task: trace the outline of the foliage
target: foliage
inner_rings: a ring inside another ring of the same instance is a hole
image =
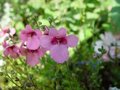
[[[93,45],[95,41],[99,39],[99,35],[107,31],[110,31],[117,35],[120,31],[120,15],[119,17],[120,11],[120,1],[118,0],[63,0],[0,0],[0,22],[1,26],[8,18],[2,19],[5,15],[9,16],[10,20],[9,25],[13,27],[17,30],[16,41],[18,40],[17,36],[21,33],[19,32],[24,29],[25,25],[30,24],[34,29],[37,28],[44,29],[45,26],[66,27],[68,34],[76,34],[79,39],[79,43],[76,48],[70,50],[70,57],[68,61],[62,64],[57,64],[47,55],[43,57],[40,64],[34,67],[31,67],[26,64],[23,58],[20,60],[13,60],[9,58],[2,58],[2,52],[0,52],[0,59],[4,59],[6,63],[4,66],[0,67],[2,71],[0,73],[1,74],[0,81],[0,87],[4,90],[107,90],[111,86],[115,86],[120,88],[120,77],[119,73],[120,67],[118,61],[112,62],[103,62],[102,58],[96,57],[98,58],[93,58],[94,52]],[[5,3],[11,4],[8,13],[5,12]]]

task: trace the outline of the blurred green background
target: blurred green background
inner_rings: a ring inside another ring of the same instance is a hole
[[[120,79],[119,75],[120,76],[118,72],[120,67],[113,67],[110,73],[113,73],[114,78],[111,79],[112,75],[111,74],[106,78],[110,78],[109,84],[103,85],[104,78],[102,78],[102,69],[104,72],[104,67],[107,67],[107,70],[109,70],[111,64],[109,63],[105,64],[101,62],[97,62],[93,57],[92,59],[93,53],[92,43],[96,41],[99,37],[100,34],[106,32],[104,31],[109,31],[115,34],[116,34],[120,33],[120,0],[0,0],[0,27],[10,26],[13,27],[17,30],[17,36],[20,32],[20,30],[22,30],[26,24],[30,24],[33,28],[41,28],[44,26],[50,26],[52,25],[58,28],[60,27],[64,27],[66,28],[68,33],[77,35],[79,38],[79,42],[78,46],[74,49],[70,49],[70,57],[69,61],[65,63],[60,65],[55,63],[47,54],[46,57],[42,59],[41,64],[33,68],[28,67],[29,66],[23,67],[25,66],[24,59],[23,62],[10,60],[11,61],[6,61],[6,65],[2,67],[0,67],[1,68],[0,77],[0,87],[4,90],[108,90],[105,88],[111,85],[112,86],[116,85],[114,86],[120,87]],[[90,61],[89,64],[84,64],[80,61]],[[0,59],[2,59],[2,54],[1,52]],[[14,84],[17,83],[18,85]],[[26,70],[27,67],[27,71]]]

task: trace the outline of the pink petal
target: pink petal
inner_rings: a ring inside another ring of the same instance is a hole
[[[30,25],[26,25],[26,30],[28,31],[32,31],[32,29]]]
[[[40,47],[39,38],[38,40],[37,36],[33,36],[33,37],[28,38],[27,43],[26,41],[27,48],[31,50],[35,50],[39,48]]]
[[[20,49],[20,53],[21,55],[26,56],[27,54],[27,49],[24,45],[24,43],[21,43]]]
[[[4,52],[5,57],[6,56],[9,56],[13,58],[17,58],[19,56],[18,51],[17,53],[15,49],[20,50],[15,47],[17,46],[11,47],[13,46],[10,46],[6,48]]]
[[[50,28],[49,31],[49,35],[52,36],[57,36],[58,35],[58,31],[54,28]]]
[[[26,60],[27,64],[28,64],[33,67],[34,66],[39,63],[39,59],[38,54],[34,53],[31,53],[31,52],[27,54]]]
[[[12,52],[11,54],[10,52],[10,57],[11,57],[15,59],[19,57],[18,53],[14,52]]]
[[[9,45],[5,40],[2,44],[3,47],[5,48],[9,46]]]
[[[76,46],[78,42],[78,38],[74,35],[69,35],[67,38],[67,43],[69,47],[75,47]]]
[[[58,32],[59,34],[59,36],[66,36],[66,32],[67,33],[65,28],[60,28]]]
[[[0,31],[0,37],[4,36],[4,32],[2,31]]]
[[[16,46],[15,45],[8,47],[10,56],[10,57],[15,58],[19,57],[19,48]]]
[[[4,34],[9,33],[10,30],[8,26],[6,28],[5,26],[2,30]]]
[[[17,31],[13,28],[11,28],[10,31],[10,35],[13,36],[16,32]]]
[[[26,41],[28,37],[27,36],[27,32],[24,30],[22,30],[20,34],[20,38],[22,41]]]
[[[16,45],[13,49],[13,51],[19,54],[19,49]]]
[[[43,48],[39,48],[38,50],[38,54],[40,57],[44,56],[44,55],[46,51],[47,50]]]
[[[3,51],[4,56],[8,56],[9,54],[9,52],[7,48],[6,48],[4,52]]]
[[[46,35],[43,35],[40,39],[40,43],[41,47],[45,48],[49,50],[51,46],[51,37]]]
[[[34,30],[36,33],[39,39],[42,35],[42,32],[39,30]]]
[[[50,53],[52,58],[58,63],[62,63],[66,61],[67,59],[68,61],[69,55],[67,46],[63,45],[55,45],[51,48]]]
[[[20,49],[20,54],[24,56],[26,56],[27,52],[27,49],[22,47]]]

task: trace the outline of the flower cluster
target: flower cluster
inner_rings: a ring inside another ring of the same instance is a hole
[[[76,46],[78,42],[78,38],[74,35],[67,35],[66,29],[65,28],[61,28],[58,30],[57,30],[54,28],[46,28],[48,29],[43,32],[41,30],[37,29],[33,30],[30,25],[26,25],[25,29],[20,32],[20,37],[21,43],[19,47],[17,44],[9,44],[8,42],[4,40],[3,44],[4,50],[4,56],[10,57],[15,59],[21,56],[25,56],[26,57],[26,61],[30,66],[34,66],[39,63],[39,59],[43,56],[45,55],[46,51],[49,51],[50,53],[51,59],[52,57],[54,61],[58,63],[62,63],[66,61],[67,59],[68,61],[69,55],[68,48],[70,47],[74,47]],[[4,31],[5,30],[1,31],[4,32]]]
[[[101,40],[96,41],[94,48],[94,51],[97,53],[95,54],[102,55],[102,59],[105,61],[109,61],[111,59],[120,59],[120,40],[116,39],[110,32],[105,32],[105,34],[100,35]],[[105,52],[103,52],[102,53],[102,49],[105,49],[103,51],[105,50]]]

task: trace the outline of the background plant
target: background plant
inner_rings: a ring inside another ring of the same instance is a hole
[[[33,68],[26,65],[22,58],[22,61],[18,60],[15,61],[2,58],[2,51],[1,54],[0,59],[4,59],[6,63],[1,69],[0,85],[3,89],[17,90],[21,89],[30,90],[67,90],[106,90],[110,86],[115,86],[120,88],[120,82],[119,73],[120,67],[119,69],[119,64],[115,64],[110,62],[102,62],[101,58],[93,58],[94,51],[93,48],[93,43],[100,38],[98,36],[106,31],[110,31],[115,34],[119,34],[120,24],[119,22],[120,18],[120,0],[105,0],[107,1],[102,0],[0,0],[0,23],[3,28],[4,24],[15,28],[17,31],[16,37],[24,27],[26,24],[30,24],[34,28],[44,28],[44,26],[50,26],[63,27],[67,28],[67,32],[71,34],[76,34],[79,38],[79,42],[78,46],[74,49],[70,49],[70,60],[65,63],[60,65],[51,60],[51,58],[47,55],[43,59],[39,65]],[[5,24],[7,20],[9,23]]]

